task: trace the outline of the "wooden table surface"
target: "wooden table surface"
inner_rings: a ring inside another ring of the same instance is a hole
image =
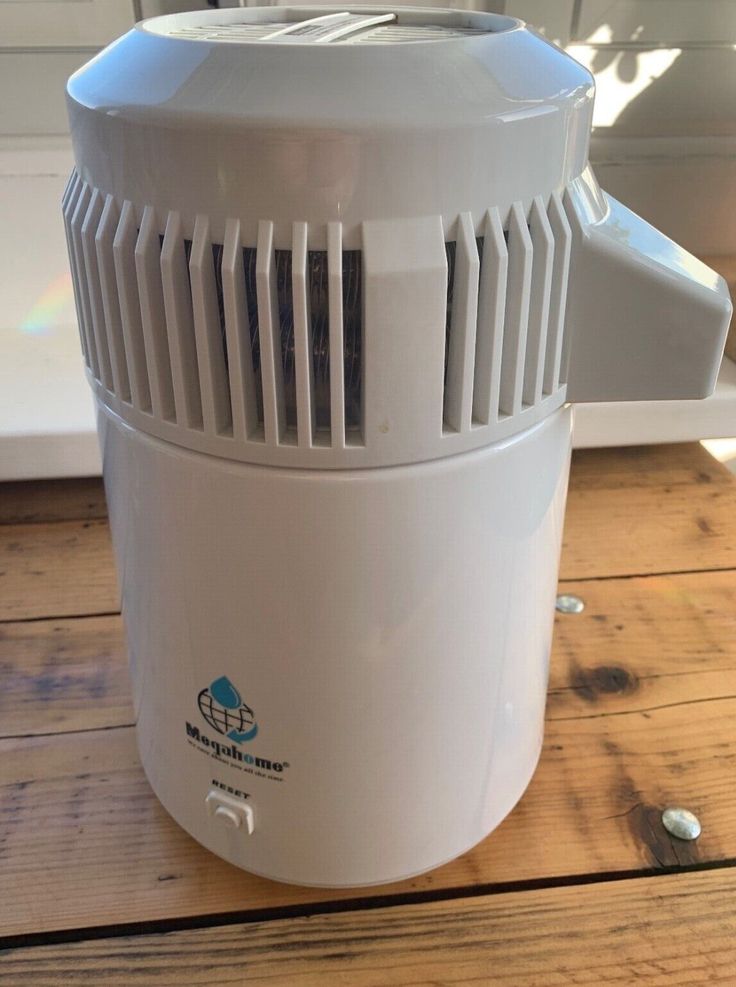
[[[661,985],[736,984],[736,482],[729,473],[696,444],[577,452],[574,457],[561,572],[561,590],[584,598],[583,614],[557,616],[543,757],[526,796],[499,829],[471,852],[428,875],[380,888],[336,891],[278,885],[237,870],[202,849],[167,816],[148,787],[136,757],[123,637],[101,484],[96,480],[4,485],[0,499],[0,983],[9,987],[52,985],[330,985],[489,984],[513,987],[602,984]],[[702,819],[703,835],[692,844],[669,837],[659,821],[662,808],[674,804],[690,808]]]

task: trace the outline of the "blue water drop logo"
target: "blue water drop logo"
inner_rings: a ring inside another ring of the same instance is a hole
[[[238,691],[226,676],[222,676],[210,684],[210,693],[217,703],[227,709],[237,709],[242,705],[242,700]]]
[[[225,675],[214,681],[199,693],[197,700],[200,711],[204,719],[213,729],[239,744],[250,741],[257,735],[258,729],[253,710],[244,702],[239,691]]]

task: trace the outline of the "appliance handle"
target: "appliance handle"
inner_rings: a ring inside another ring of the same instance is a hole
[[[723,278],[598,187],[590,168],[566,189],[565,210],[573,234],[566,314],[566,331],[569,335],[568,401],[610,401],[703,398],[713,393],[733,307]]]

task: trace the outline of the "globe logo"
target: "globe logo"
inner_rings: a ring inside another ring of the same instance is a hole
[[[198,707],[206,722],[217,732],[240,744],[256,737],[258,729],[253,710],[243,702],[239,692],[226,676],[222,676],[211,683],[209,687],[202,690],[198,696]]]

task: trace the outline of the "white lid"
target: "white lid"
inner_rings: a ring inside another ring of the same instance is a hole
[[[481,217],[490,206],[506,215],[511,204],[564,188],[586,165],[593,93],[592,76],[574,60],[513,18],[477,11],[360,7],[252,7],[167,15],[142,22],[76,73],[67,86],[76,157],[91,184],[120,198],[180,211],[189,227],[197,214],[207,214],[220,231],[228,217],[238,216],[252,234],[259,219],[274,220],[278,245],[296,217],[312,224],[341,221],[348,246],[359,223],[378,217],[441,215],[451,223],[463,209]]]

